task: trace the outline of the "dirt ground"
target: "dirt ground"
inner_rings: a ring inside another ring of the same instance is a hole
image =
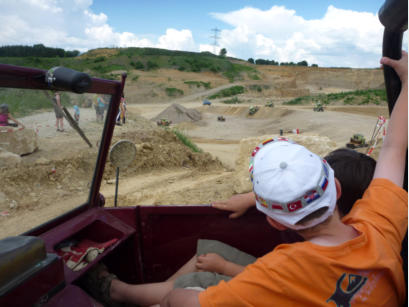
[[[236,193],[248,191],[250,187],[247,177],[248,155],[251,149],[264,138],[278,136],[281,129],[289,137],[306,146],[318,154],[323,155],[338,147],[344,147],[353,133],[362,133],[366,138],[370,138],[379,115],[387,115],[387,106],[341,106],[327,107],[324,112],[314,112],[311,106],[282,106],[280,98],[271,99],[276,105],[272,108],[259,104],[260,110],[252,116],[248,115],[248,107],[258,103],[245,103],[238,105],[227,105],[216,101],[210,106],[202,106],[203,93],[196,93],[183,98],[152,103],[134,103],[128,97],[128,117],[126,125],[115,127],[113,143],[121,139],[128,139],[136,144],[137,156],[133,163],[120,173],[118,205],[122,206],[182,204],[203,204],[220,199],[225,199]],[[80,139],[74,130],[65,123],[66,132],[62,133],[55,132],[55,118],[53,113],[45,112],[20,119],[26,126],[37,131],[40,139],[40,148],[36,153],[22,157],[21,167],[0,169],[0,174],[3,178],[0,193],[0,225],[3,237],[22,233],[85,202],[89,191],[102,125],[95,122],[95,110],[82,108],[80,124],[95,147],[90,148]],[[157,126],[151,119],[171,105],[176,102],[186,108],[198,110],[202,116],[202,120],[182,122],[172,126],[187,135],[204,153],[194,153],[180,142],[171,131]],[[106,200],[106,206],[113,206],[115,191],[115,169],[108,161],[101,190]],[[221,114],[227,119],[223,122],[216,119]],[[297,128],[300,134],[293,133]]]

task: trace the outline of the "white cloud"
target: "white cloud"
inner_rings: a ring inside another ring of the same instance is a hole
[[[252,57],[274,60],[282,62],[307,60],[310,64],[314,63],[325,66],[376,67],[380,58],[383,28],[375,14],[339,9],[330,5],[322,19],[307,20],[283,6],[272,6],[268,11],[250,7],[226,13],[212,13],[211,15],[227,24],[229,28],[221,31],[219,43],[216,48],[206,42],[195,43],[193,32],[188,29],[179,30],[169,27],[163,35],[152,33],[142,36],[127,31],[118,33],[110,23],[108,12],[94,13],[91,8],[92,0],[0,0],[0,19],[2,23],[0,30],[0,45],[22,44],[29,45],[41,43],[48,46],[64,48],[70,50],[76,49],[82,51],[100,47],[153,47],[178,50],[219,52],[221,48],[227,48],[227,55],[245,59]],[[403,46],[407,46],[406,36]]]
[[[167,29],[166,34],[159,37],[158,41],[160,41],[156,45],[157,48],[171,49],[176,50],[197,51],[193,38],[192,34],[190,30],[183,30],[179,31],[175,29]]]
[[[271,59],[281,62],[291,61],[295,62],[306,60],[311,64],[316,63],[322,66],[378,67],[381,54],[383,27],[375,14],[370,13],[339,9],[330,4],[323,18],[314,20],[307,20],[300,16],[297,16],[295,11],[289,10],[282,6],[274,6],[264,11],[248,7],[228,13],[212,13],[214,17],[225,22],[234,28],[230,30],[221,31],[220,45],[228,50],[234,50],[240,57],[245,59],[249,57]]]
[[[108,16],[103,13],[95,14],[90,8],[93,0],[66,0],[62,1],[52,0],[0,0],[0,19],[3,24],[0,28],[0,45],[22,44],[29,45],[41,43],[47,46],[58,47],[83,51],[100,47],[153,47],[184,50],[197,50],[190,30],[184,30],[168,29],[164,35],[158,37],[156,42],[143,37],[139,37],[132,32],[117,32],[110,26]]]

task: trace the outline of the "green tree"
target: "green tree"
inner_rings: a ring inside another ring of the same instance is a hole
[[[227,53],[227,52],[226,48],[222,48],[219,53],[220,58],[221,57],[225,57]]]

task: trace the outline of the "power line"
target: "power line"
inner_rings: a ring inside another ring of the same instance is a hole
[[[216,28],[211,29],[212,33],[213,32],[215,33],[210,37],[214,39],[213,48],[214,46],[214,54],[216,54],[216,49],[218,45],[218,39],[220,39],[220,36],[218,34],[221,30],[216,27]]]

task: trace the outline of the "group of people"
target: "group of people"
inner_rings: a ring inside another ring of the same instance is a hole
[[[61,101],[61,97],[60,93],[56,91],[52,99],[54,111],[56,118],[56,132],[64,132],[64,118],[63,107]],[[17,127],[19,124],[22,128],[26,127],[19,121],[10,113],[8,104],[0,104],[0,126],[8,126]],[[96,114],[97,122],[103,122],[105,110],[108,104],[102,96],[98,96],[95,101],[94,105],[96,110]],[[121,125],[126,123],[126,104],[124,95],[122,94],[118,113],[116,119],[116,124]],[[78,105],[73,105],[74,113],[74,120],[78,123],[80,119],[80,110]]]
[[[96,118],[97,122],[103,122],[105,110],[106,110],[108,104],[102,96],[98,96],[95,101],[94,103],[94,107],[96,111]],[[118,113],[116,117],[116,125],[121,125],[126,123],[126,110],[127,112],[125,98],[124,94],[122,94],[119,108]]]
[[[284,138],[270,139],[257,146],[252,154],[249,170],[253,186],[253,192],[234,196],[227,201],[212,203],[215,208],[232,211],[231,217],[237,217],[253,206],[266,215],[267,223],[279,230],[292,229],[304,238],[303,242],[278,245],[273,251],[258,259],[219,242],[199,240],[197,253],[177,272],[166,281],[147,284],[129,284],[120,280],[102,264],[96,266],[87,274],[86,286],[94,295],[109,305],[125,302],[146,306],[158,304],[162,306],[384,306],[398,306],[404,304],[406,288],[400,253],[402,242],[407,231],[408,194],[402,187],[404,178],[408,137],[408,54],[403,51],[400,61],[383,57],[380,64],[392,67],[400,78],[402,84],[401,91],[390,118],[388,130],[377,162],[367,156],[349,149],[338,149],[322,159],[302,146]],[[239,263],[231,259],[242,259]]]

